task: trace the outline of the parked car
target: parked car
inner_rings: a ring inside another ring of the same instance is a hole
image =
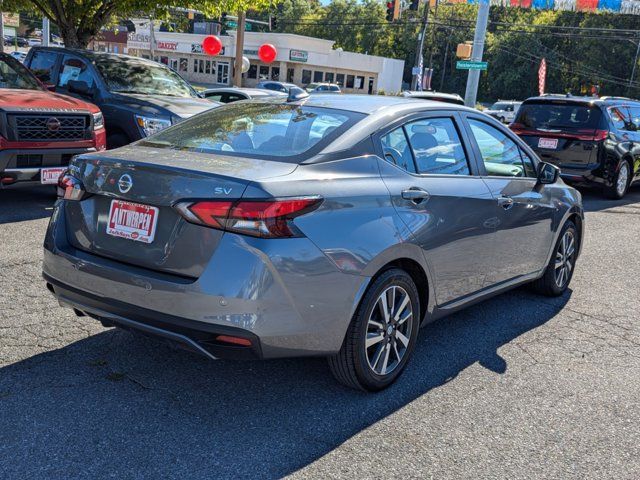
[[[195,90],[182,78],[163,64],[140,58],[101,52],[55,47],[32,47],[27,56],[25,63],[43,83],[58,92],[75,96],[92,102],[99,106],[104,115],[107,132],[107,145],[110,149],[119,147],[152,134],[193,115],[221,105],[199,97]]]
[[[597,98],[550,95],[531,98],[523,103],[511,128],[516,133],[545,161],[561,167],[561,177],[571,184],[600,187],[606,196],[613,199],[623,198],[632,183],[640,180],[640,154],[637,149],[640,144],[640,102],[624,98],[608,97]]]
[[[522,103],[523,102],[512,101],[508,101],[500,100],[484,111],[484,113],[489,114],[503,123],[510,123],[514,121],[516,115],[518,110]]]
[[[309,93],[341,93],[341,89],[337,84],[325,83],[311,83],[304,89]]]
[[[580,250],[584,216],[579,193],[558,179],[558,168],[541,162],[527,145],[495,119],[469,108],[396,97],[349,95],[310,96],[303,93],[285,101],[242,101],[196,116],[133,145],[115,151],[76,157],[60,184],[60,194],[44,244],[44,278],[59,302],[102,322],[163,337],[212,358],[268,358],[326,355],[336,379],[352,387],[373,391],[387,387],[401,374],[411,354],[421,325],[516,286],[531,283],[544,295],[560,295],[568,288]]]
[[[6,46],[10,46],[27,47],[29,46],[29,42],[23,37],[16,37],[4,35],[4,45]]]
[[[28,46],[32,47],[34,46],[38,46],[42,44],[42,39],[40,38],[28,38],[27,40]]]
[[[210,100],[225,103],[230,103],[235,101],[251,99],[282,98],[286,98],[287,94],[278,91],[254,88],[223,87],[204,90],[200,94],[201,96]]]
[[[104,150],[106,138],[102,114],[95,105],[70,97],[48,92],[36,78],[19,62],[10,55],[2,53],[0,57],[0,187],[25,182],[39,182],[43,184],[56,184],[59,176],[64,171],[73,155]]]
[[[14,50],[16,51],[12,51],[8,54],[10,55],[17,60],[22,63],[25,59],[26,57],[26,53],[20,51]]]
[[[429,100],[460,105],[464,105],[464,99],[460,95],[440,92],[430,91],[402,91],[402,96],[406,98]]]
[[[258,89],[264,89],[282,92],[287,94],[292,87],[299,88],[295,84],[283,82],[275,81],[260,81],[257,86]]]

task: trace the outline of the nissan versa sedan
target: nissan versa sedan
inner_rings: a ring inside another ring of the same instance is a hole
[[[569,287],[579,253],[584,228],[580,193],[563,183],[555,166],[540,162],[528,146],[496,120],[466,107],[401,98],[344,95],[308,96],[299,89],[281,101],[243,101],[210,110],[119,150],[77,156],[59,183],[59,195],[46,236],[43,273],[48,289],[65,305],[108,326],[117,326],[161,337],[211,358],[269,358],[324,355],[338,381],[361,390],[376,391],[389,386],[403,371],[415,346],[420,326],[513,287],[529,283],[543,295],[560,295]]]

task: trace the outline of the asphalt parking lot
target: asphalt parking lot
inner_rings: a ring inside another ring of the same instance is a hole
[[[322,359],[257,362],[213,362],[122,331],[105,328],[58,306],[41,281],[41,244],[53,201],[52,189],[0,190],[0,478],[273,478],[288,475],[300,478],[322,477],[519,478],[640,479],[640,188],[635,187],[623,201],[613,202],[585,192],[587,216],[585,245],[569,292],[559,299],[540,298],[523,288],[486,302],[424,328],[411,364],[399,382],[383,393],[369,396],[338,386]]]

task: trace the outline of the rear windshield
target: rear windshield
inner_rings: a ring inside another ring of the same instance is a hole
[[[282,161],[299,162],[318,152],[347,129],[365,116],[361,113],[300,105],[253,102],[236,103],[213,109],[184,121],[145,140],[140,144],[149,146],[207,153],[250,157]]]
[[[601,112],[599,108],[595,106],[583,105],[571,103],[525,103],[519,108],[517,118],[514,123],[521,124],[528,129],[549,130],[592,130],[597,128],[601,117]]]

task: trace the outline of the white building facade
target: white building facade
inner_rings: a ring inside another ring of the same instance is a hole
[[[333,41],[285,33],[265,33],[245,32],[244,54],[250,61],[250,70],[243,75],[243,86],[252,87],[262,80],[275,80],[294,83],[302,87],[315,82],[337,83],[345,93],[375,94],[380,92],[396,93],[401,91],[404,61],[382,57],[335,50]],[[224,48],[217,56],[206,55],[202,50],[203,35],[167,32],[154,32],[155,42],[154,59],[171,67],[192,83],[208,86],[228,86],[233,84],[233,73],[236,32],[232,31],[226,36],[219,36]],[[129,34],[127,45],[128,54],[150,58],[150,36],[148,30]],[[265,43],[273,44],[277,51],[275,62],[268,64],[261,62],[258,56],[258,48]]]

